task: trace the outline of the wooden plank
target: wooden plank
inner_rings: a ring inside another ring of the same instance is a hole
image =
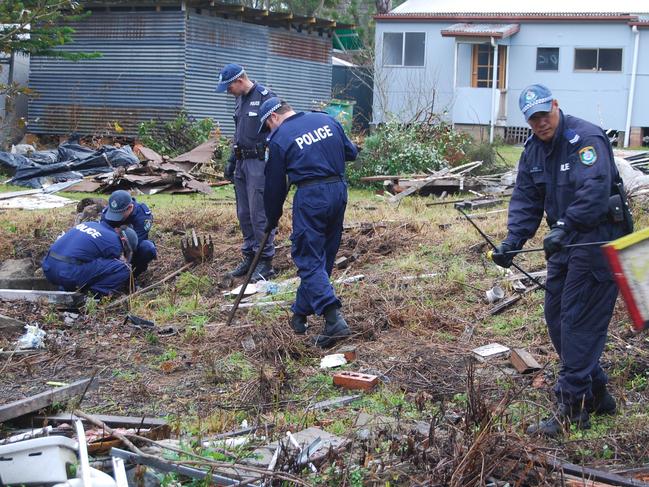
[[[0,406],[0,423],[34,412],[47,407],[57,402],[62,402],[84,393],[88,390],[96,388],[98,384],[98,380],[88,379],[83,379],[69,385],[48,391],[20,400]]]
[[[95,414],[92,416],[113,428],[153,428],[168,427],[167,422],[163,419],[148,417],[127,416],[105,415]],[[34,417],[38,421],[46,421],[50,424],[54,424],[69,423],[77,419],[87,422],[85,419],[76,417],[73,413],[68,412],[51,415],[43,415]]]
[[[538,456],[536,461],[543,466],[551,466],[556,469],[564,471],[564,475],[572,475],[581,479],[585,478],[613,486],[626,487],[649,487],[649,484],[638,480],[628,478],[609,472],[595,469],[561,461],[548,455]]]
[[[530,373],[541,369],[542,367],[528,351],[520,348],[516,348],[512,350],[510,358],[511,362],[515,368],[519,373],[524,374]]]
[[[564,475],[565,487],[612,487],[611,484],[599,482],[571,475]]]
[[[10,301],[21,301],[36,302],[43,301],[61,306],[66,306],[73,307],[77,306],[83,302],[84,295],[76,292],[60,291],[28,290],[0,289],[0,299]]]

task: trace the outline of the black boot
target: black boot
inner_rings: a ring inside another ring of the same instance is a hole
[[[290,323],[292,328],[296,334],[301,335],[306,334],[307,324],[307,316],[300,314],[295,313],[291,318]]]
[[[559,404],[558,408],[554,415],[547,418],[534,425],[529,426],[526,431],[528,435],[541,435],[554,438],[559,436],[569,429],[571,424],[576,424],[578,429],[590,429],[590,422],[588,412],[586,408],[582,408],[581,404],[575,405],[563,404]]]
[[[275,275],[275,271],[272,267],[272,257],[270,258],[262,258],[257,265],[253,273],[251,278],[251,282],[254,283],[260,280],[268,280]]]
[[[612,395],[608,391],[606,385],[597,389],[593,389],[593,399],[587,404],[588,412],[597,415],[615,415],[617,410],[615,400]]]
[[[331,346],[337,341],[350,335],[351,334],[350,330],[337,305],[334,304],[327,307],[324,311],[325,325],[323,333],[315,338],[314,344],[322,348],[327,348]]]
[[[235,277],[241,277],[245,275],[249,270],[253,260],[254,256],[249,254],[244,254],[242,261],[238,264],[236,268],[229,273],[230,276]]]

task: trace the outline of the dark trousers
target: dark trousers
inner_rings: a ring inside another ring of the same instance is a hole
[[[131,262],[133,269],[134,276],[138,276],[147,270],[149,263],[153,260],[157,258],[157,250],[155,244],[150,240],[143,240],[138,243],[138,246],[132,257]]]
[[[54,259],[48,255],[43,261],[42,266],[46,278],[52,283],[59,286],[66,291],[75,291],[83,289],[88,289],[102,295],[109,295],[126,290],[130,276],[130,269],[128,265],[119,259],[99,258],[89,262],[77,264],[72,264]]]
[[[259,243],[263,240],[266,218],[263,199],[265,182],[264,170],[266,162],[256,159],[246,159],[237,163],[234,179],[237,215],[244,240],[241,249],[243,254],[252,255],[259,249]],[[262,252],[262,258],[272,258],[275,252],[274,245],[274,230]]]
[[[547,290],[545,297],[545,317],[552,342],[561,360],[561,368],[555,390],[558,401],[567,404],[578,404],[591,398],[593,391],[604,387],[609,379],[600,366],[600,358],[605,345],[609,323],[612,316],[618,292],[618,289],[608,268],[603,252],[598,248],[574,248],[564,250],[552,256],[548,262]]]
[[[292,257],[298,269],[298,274],[301,280],[292,309],[294,313],[305,315],[322,315],[325,308],[332,304],[342,306],[329,280],[335,259],[341,240],[344,216],[347,202],[347,184],[341,181],[309,185],[297,190],[293,200],[293,214]]]

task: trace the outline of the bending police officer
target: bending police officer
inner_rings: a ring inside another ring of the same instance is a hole
[[[152,226],[153,220],[153,216],[151,211],[146,204],[137,202],[126,190],[118,190],[113,192],[109,198],[108,205],[102,212],[101,220],[111,226],[116,227],[127,225],[134,229],[138,237],[138,244],[134,249],[132,261],[134,277],[137,277],[147,270],[149,263],[153,260],[157,258],[157,250],[154,242],[149,239],[149,232]]]
[[[264,210],[264,144],[265,136],[259,133],[259,110],[262,103],[274,95],[268,89],[249,79],[243,67],[236,64],[228,64],[221,71],[216,92],[227,92],[236,97],[236,101],[234,117],[235,127],[234,143],[229,160],[224,171],[225,177],[234,182],[235,190],[237,215],[244,240],[241,249],[244,258],[230,274],[233,278],[246,275],[263,238],[266,224],[266,216]],[[272,261],[275,252],[273,232],[268,240],[262,252],[261,258],[252,276],[252,283],[262,278],[267,279],[274,275]]]
[[[329,280],[340,243],[347,200],[347,185],[344,179],[345,161],[353,161],[357,155],[357,148],[346,136],[341,126],[335,119],[324,113],[297,113],[285,102],[276,97],[263,102],[261,109],[261,130],[266,124],[272,131],[268,139],[264,200],[267,218],[267,231],[276,227],[281,216],[289,185],[294,184],[297,188],[293,201],[292,257],[298,269],[298,274],[301,280],[292,309],[291,327],[299,334],[306,333],[307,316],[314,314],[325,316],[324,331],[316,337],[315,344],[324,348],[349,335],[350,330],[340,311],[341,305]]]
[[[114,229],[105,222],[87,222],[76,225],[54,242],[42,263],[43,273],[49,281],[67,291],[88,290],[100,295],[110,295],[120,292],[127,291],[131,272],[128,262],[138,244],[137,232],[128,227]]]
[[[602,129],[586,121],[563,113],[547,87],[536,84],[525,88],[519,97],[519,106],[533,133],[526,143],[519,164],[516,184],[509,207],[507,236],[492,257],[495,263],[503,267],[511,267],[513,256],[509,251],[521,249],[527,240],[535,235],[545,211],[550,230],[542,242],[548,261],[544,314],[550,337],[561,361],[558,379],[554,389],[557,402],[557,413],[527,429],[528,434],[560,435],[567,424],[572,423],[585,430],[590,427],[589,414],[615,414],[616,404],[606,387],[608,379],[600,363],[618,291],[601,249],[596,246],[564,248],[564,245],[613,240],[633,230],[621,179],[616,168],[610,143]]]

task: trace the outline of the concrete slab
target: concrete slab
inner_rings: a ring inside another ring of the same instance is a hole
[[[42,301],[64,307],[76,307],[80,305],[84,302],[84,295],[76,292],[56,291],[30,290],[22,290],[0,289],[0,299],[10,301],[20,301],[37,302]]]
[[[44,277],[27,277],[5,278],[0,277],[0,289],[31,290],[49,290],[53,291],[58,290],[58,287],[51,283]]]
[[[4,315],[0,315],[0,329],[3,335],[14,333],[18,333],[23,331],[25,323],[13,318]]]
[[[6,259],[0,265],[0,279],[30,278],[34,276],[35,267],[31,259]]]

